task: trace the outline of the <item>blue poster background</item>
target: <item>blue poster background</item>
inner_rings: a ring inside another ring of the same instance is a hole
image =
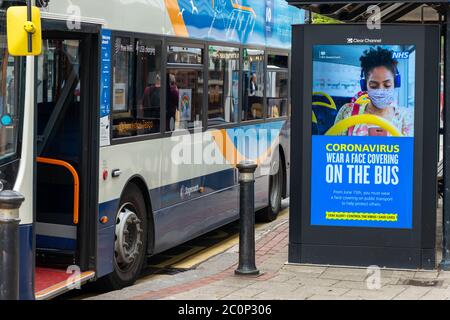
[[[414,137],[393,137],[323,136],[313,135],[312,140],[312,164],[311,187],[311,225],[357,227],[398,228],[411,229],[413,225],[413,171]],[[349,183],[348,176],[347,163],[342,163],[342,183],[326,183],[327,153],[337,153],[350,154],[365,155],[389,154],[385,152],[328,152],[326,148],[328,144],[351,145],[364,145],[373,146],[378,145],[393,146],[397,145],[399,149],[398,156],[398,184],[374,184],[374,171],[375,165],[392,168],[392,165],[382,164],[364,164],[369,166],[368,184],[361,184]],[[327,219],[326,212],[336,212],[368,214],[397,214],[397,221],[351,220]]]

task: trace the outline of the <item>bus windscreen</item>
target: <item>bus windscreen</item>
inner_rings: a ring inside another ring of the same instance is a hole
[[[0,164],[7,162],[17,153],[17,148],[19,125],[20,124],[16,90],[18,89],[16,83],[16,59],[8,53],[7,47],[6,30],[6,15],[4,10],[0,10],[0,15],[0,99]]]

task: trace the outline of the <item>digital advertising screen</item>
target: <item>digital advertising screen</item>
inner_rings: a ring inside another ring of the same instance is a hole
[[[336,44],[312,45],[312,92],[311,209],[311,225],[321,226],[364,227],[411,229],[413,224],[414,138],[416,59],[416,46],[412,44],[408,45],[386,44],[353,44],[350,38],[347,44]]]
[[[361,24],[306,24],[293,26],[292,57],[292,78],[290,212],[289,262],[334,265],[380,266],[398,268],[434,268],[436,260],[437,167],[439,160],[439,92],[441,41],[440,25],[384,24],[381,29],[372,30]]]

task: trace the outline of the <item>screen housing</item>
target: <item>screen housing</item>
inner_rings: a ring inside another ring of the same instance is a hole
[[[365,24],[328,24],[326,25],[297,25],[293,27],[292,54],[292,92],[291,149],[292,165],[291,193],[289,262],[296,263],[342,264],[366,266],[374,264],[381,266],[409,268],[435,268],[435,255],[437,172],[438,153],[440,30],[439,25],[383,24],[381,29],[369,30]],[[310,224],[311,160],[312,113],[313,45],[347,45],[349,38],[358,39],[369,45],[416,45],[415,118],[414,150],[413,229],[390,229],[382,228],[314,226]]]

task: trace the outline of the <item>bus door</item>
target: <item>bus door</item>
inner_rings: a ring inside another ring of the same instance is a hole
[[[48,287],[59,283],[63,286],[72,273],[79,271],[82,276],[93,277],[94,273],[89,271],[95,268],[95,226],[98,164],[97,120],[98,96],[96,87],[97,71],[98,34],[49,31],[43,30],[43,54],[38,58],[37,69],[36,102],[37,106],[36,181],[36,258],[35,289],[37,298],[53,294],[48,292]]]

